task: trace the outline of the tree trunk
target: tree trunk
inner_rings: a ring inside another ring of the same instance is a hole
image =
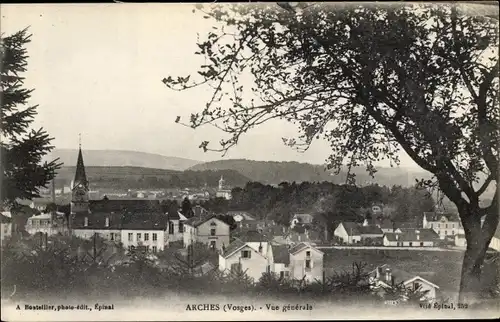
[[[484,283],[481,280],[482,267],[484,262],[485,256],[494,233],[498,224],[498,214],[488,214],[483,225],[481,225],[481,220],[478,215],[480,211],[472,211],[469,209],[460,211],[460,212],[467,242],[467,247],[464,256],[462,268],[459,296],[459,302],[469,304],[479,301],[482,293]]]

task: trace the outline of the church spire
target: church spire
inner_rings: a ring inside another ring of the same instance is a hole
[[[79,137],[79,149],[77,161],[76,170],[74,181],[74,186],[78,186],[77,185],[82,183],[85,188],[88,188],[88,183],[86,175],[82,152],[81,147],[81,134]]]

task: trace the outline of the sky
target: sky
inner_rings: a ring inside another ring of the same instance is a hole
[[[202,161],[221,160],[222,154],[213,152],[205,153],[197,146],[206,139],[214,145],[225,135],[215,128],[209,126],[196,129],[187,128],[174,122],[177,115],[187,118],[193,112],[201,111],[212,93],[210,89],[198,89],[185,92],[175,92],[167,88],[161,81],[164,77],[196,73],[201,58],[195,55],[197,34],[203,35],[211,29],[213,23],[192,12],[193,4],[65,4],[21,5],[1,5],[2,32],[7,35],[30,26],[29,31],[33,34],[31,43],[27,46],[29,57],[25,83],[28,88],[34,88],[30,103],[39,105],[38,114],[34,123],[35,128],[42,126],[54,139],[53,144],[57,148],[77,148],[81,132],[83,149],[100,149],[131,150],[192,159]],[[224,159],[243,158],[257,160],[305,162],[323,164],[331,151],[326,141],[315,141],[307,152],[301,153],[283,144],[282,137],[296,137],[299,133],[297,127],[285,121],[276,120],[260,126],[249,132],[225,155]],[[402,167],[419,167],[403,152],[400,157]],[[388,166],[389,162],[381,162],[381,166]]]

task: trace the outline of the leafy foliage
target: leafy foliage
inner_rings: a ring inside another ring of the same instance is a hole
[[[171,89],[182,90],[206,84],[215,90],[203,111],[191,115],[190,126],[196,128],[205,124],[215,125],[228,134],[228,138],[221,140],[221,149],[212,149],[224,152],[239,142],[240,137],[250,129],[271,119],[283,119],[299,125],[301,133],[298,139],[284,139],[285,143],[303,150],[308,148],[314,139],[323,138],[330,142],[331,152],[329,166],[339,172],[345,162],[349,168],[364,164],[368,173],[375,174],[375,162],[386,159],[399,164],[397,151],[404,150],[417,165],[433,174],[433,179],[422,184],[442,191],[458,208],[464,228],[468,246],[464,260],[463,289],[475,294],[486,249],[499,222],[497,177],[499,156],[498,151],[500,115],[498,105],[498,19],[461,14],[454,4],[349,5],[334,9],[319,4],[294,8],[288,5],[264,5],[252,6],[240,4],[232,6],[211,6],[201,11],[221,26],[198,42],[198,54],[206,58],[207,63],[201,66],[197,75],[175,78],[170,76],[162,81]],[[481,206],[479,200],[491,184],[496,185],[491,205]],[[250,91],[242,85],[249,77],[253,83]],[[209,142],[203,142],[200,147],[209,151]],[[355,176],[348,174],[348,183],[355,182]],[[484,225],[479,224],[481,216],[486,216]]]
[[[37,105],[26,107],[31,96],[32,90],[24,88],[24,79],[21,75],[26,72],[28,55],[25,47],[30,41],[31,36],[26,29],[9,36],[0,38],[1,45],[0,54],[2,60],[0,77],[1,81],[1,132],[0,152],[2,168],[1,203],[12,207],[17,198],[28,199],[39,196],[39,187],[45,187],[52,178],[59,165],[56,161],[41,163],[43,156],[54,148],[50,144],[52,139],[42,128],[35,130],[30,128],[36,113]]]

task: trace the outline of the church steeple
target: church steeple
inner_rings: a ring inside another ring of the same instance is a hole
[[[73,186],[75,187],[80,184],[86,188],[87,190],[88,188],[88,183],[85,170],[81,146],[81,138],[80,136],[79,145],[79,149],[77,161],[76,169]]]
[[[72,191],[71,212],[72,214],[85,213],[89,212],[89,184],[86,175],[81,146],[81,140],[80,138],[79,150],[78,155],[75,176],[72,185]]]

